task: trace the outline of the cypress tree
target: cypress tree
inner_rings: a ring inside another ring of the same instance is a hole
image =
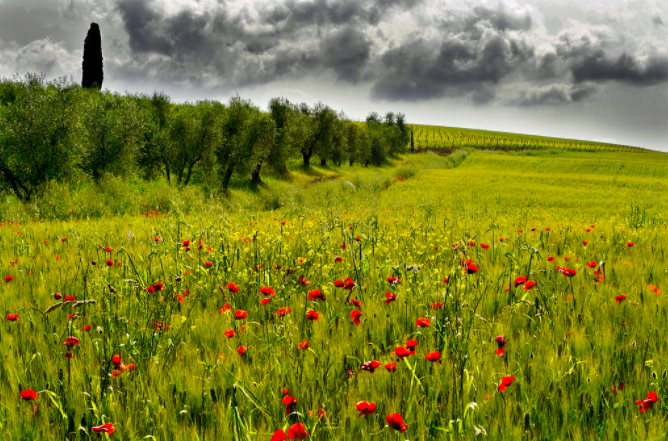
[[[91,23],[90,28],[84,42],[84,47],[82,67],[83,72],[82,81],[82,88],[89,88],[96,87],[101,90],[104,76],[103,73],[103,59],[102,54],[100,29],[98,23]]]

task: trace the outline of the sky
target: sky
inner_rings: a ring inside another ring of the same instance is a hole
[[[162,90],[176,102],[214,99],[224,102],[236,94],[265,109],[272,96],[310,104],[320,101],[353,119],[363,120],[369,112],[403,112],[410,123],[453,126],[601,141],[668,151],[668,2],[664,0],[586,0],[467,1],[417,0],[0,0],[0,77],[37,72],[51,79],[68,75],[80,82],[84,38],[92,22],[100,24],[105,76],[103,88],[116,92],[145,93]]]

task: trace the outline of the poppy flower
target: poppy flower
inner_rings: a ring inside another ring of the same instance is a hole
[[[160,242],[163,240],[160,237],[156,236],[154,238],[155,243],[156,242]]]
[[[307,350],[310,346],[309,342],[305,340],[299,343],[298,343],[297,347],[298,349],[303,351]]]
[[[209,261],[206,261],[204,264],[204,265],[206,268],[210,268],[213,267],[213,263]]]
[[[589,263],[588,261],[587,267],[590,268],[595,268],[597,265],[598,264],[594,261],[590,261]]]
[[[246,311],[242,310],[238,310],[236,311],[235,312],[235,320],[242,320],[246,318],[248,314],[247,313]]]
[[[338,256],[334,259],[335,264],[338,263],[343,263],[343,261],[342,257]]]
[[[353,320],[354,325],[358,325],[362,322],[360,322],[360,318],[362,315],[361,311],[355,310],[353,311],[352,311],[350,315]]]
[[[8,274],[5,278],[5,282],[8,283],[13,280],[13,276],[9,275]]]
[[[411,355],[415,354],[415,349],[418,344],[417,340],[411,339],[410,339],[406,341],[406,348],[411,351]]]
[[[113,260],[110,259],[106,261],[106,265],[110,267],[113,267],[114,263]]]
[[[342,288],[346,290],[351,290],[358,285],[349,277],[344,281],[344,285]]]
[[[500,335],[502,336],[497,336],[495,340],[496,340],[498,347],[496,353],[499,356],[503,356],[505,352],[506,340],[505,335]]]
[[[443,307],[443,303],[441,302],[436,302],[438,303],[433,303],[431,304],[431,308],[435,310],[441,309]]]
[[[264,288],[260,288],[259,292],[264,295],[266,296],[267,295],[273,296],[275,295],[275,291],[273,288],[269,287],[262,287]]]
[[[520,277],[517,277],[514,283],[516,288],[521,285],[523,284],[527,281],[527,277],[522,276],[518,276]]]
[[[402,346],[397,346],[395,349],[394,354],[401,359],[402,359],[411,355],[414,353],[408,349]]]
[[[346,249],[346,245],[347,244],[343,243],[339,246],[340,248],[345,250]]]
[[[314,321],[317,321],[319,317],[319,315],[316,311],[310,310],[306,313],[306,319]]]
[[[182,242],[182,246],[184,247],[188,247],[190,245],[190,241],[188,240],[183,240]]]
[[[472,248],[475,247],[476,244],[475,241],[472,240],[468,242],[468,245],[472,247]]]
[[[309,300],[313,301],[319,299],[323,301],[326,301],[326,299],[320,290],[316,289],[309,292]]]
[[[416,326],[418,327],[425,328],[429,326],[430,324],[430,322],[428,318],[418,318],[416,322]]]
[[[397,362],[395,361],[384,365],[384,367],[385,369],[390,372],[396,372],[396,366]]]
[[[302,440],[310,436],[306,431],[306,426],[301,423],[296,423],[288,428],[288,438],[291,440]]]
[[[449,277],[445,277],[442,282],[443,284],[447,284],[449,281]]]
[[[265,299],[261,299],[260,302],[261,305],[265,305],[271,302],[271,298],[263,298]]]
[[[350,304],[358,308],[362,307],[363,303],[360,301],[352,298],[350,299],[349,300],[349,304]]]
[[[247,347],[242,345],[237,350],[238,353],[243,356],[246,352],[247,351]]]
[[[528,291],[529,290],[533,288],[536,284],[536,282],[532,280],[530,280],[525,283],[524,289]]]
[[[481,243],[480,246],[484,249],[486,250],[490,248],[490,245],[485,243]]]
[[[587,240],[583,240],[582,243],[585,247],[588,243],[588,241]]]
[[[224,306],[219,308],[218,311],[221,314],[227,313],[227,312],[231,311],[231,307],[229,304],[225,304]]]
[[[159,320],[152,322],[152,323],[158,331],[167,330],[170,328],[170,324],[169,323],[163,324],[161,320]]]
[[[82,329],[84,332],[88,332],[92,329],[92,325],[88,324],[89,325],[84,325],[82,328]]]
[[[503,377],[501,383],[498,388],[499,392],[501,392],[505,391],[507,387],[511,385],[515,378],[514,376],[510,376],[508,377]]]
[[[617,295],[615,298],[616,303],[620,303],[626,300],[627,296],[623,294],[619,294],[621,295]]]
[[[300,277],[298,281],[299,284],[303,286],[307,286],[310,285],[310,281],[307,279]]]
[[[545,230],[547,231],[551,231],[551,228],[550,227],[546,227]]]
[[[62,295],[58,293],[54,293],[54,298],[57,300],[59,300],[63,298],[63,296]]]
[[[345,284],[343,281],[339,280],[335,280],[334,285],[334,286],[338,288],[342,288],[346,285]]]
[[[236,334],[235,330],[233,329],[231,329],[226,331],[225,330],[224,334],[227,338],[231,338],[235,336]]]
[[[555,257],[553,256],[548,256],[547,259],[548,262],[551,262],[555,260]]]
[[[567,262],[572,260],[571,257],[566,256],[564,259],[566,262],[567,260]]]
[[[63,302],[76,302],[77,300],[77,298],[69,295],[64,297]]]
[[[381,363],[377,361],[373,360],[362,363],[361,370],[366,370],[372,373],[373,373],[375,369],[381,366]]]
[[[239,291],[239,287],[235,284],[232,282],[230,282],[227,287],[229,291],[233,293],[237,293]]]
[[[112,252],[112,248],[111,247],[107,247],[106,246],[105,251],[108,253]]]
[[[113,424],[114,423],[110,422],[100,426],[91,427],[91,430],[96,433],[103,433],[112,434],[116,429],[117,428],[113,427]]]
[[[10,321],[19,321],[18,317],[18,313],[14,314],[7,314],[7,320]]]
[[[360,412],[358,416],[358,418],[362,416],[363,415],[370,415],[374,413],[376,409],[376,404],[372,402],[373,403],[371,403],[364,401],[360,401],[362,402],[358,402],[355,406],[356,411]]]
[[[67,316],[68,320],[76,319],[78,317],[77,313],[73,313]]]
[[[392,413],[394,414],[389,414],[386,418],[387,425],[391,428],[397,430],[401,433],[404,433],[407,429],[407,425],[405,424],[401,415],[397,413]]]
[[[27,389],[20,392],[21,398],[19,399],[26,401],[31,401],[36,399],[37,397],[37,393],[33,390],[31,389]]]
[[[386,295],[387,299],[384,303],[389,305],[389,304],[397,299],[397,297],[395,293],[392,293],[388,292],[384,295]]]
[[[654,392],[649,392],[647,397],[643,400],[634,401],[636,402],[634,403],[640,406],[640,412],[643,413],[647,410],[651,408],[658,400],[658,395]]]
[[[439,351],[435,351],[428,353],[425,355],[425,359],[432,362],[439,362],[440,360],[440,355],[441,355]]]
[[[273,434],[271,438],[270,437],[270,441],[285,441],[288,439],[286,434],[285,433],[282,429],[280,429],[273,433]]]
[[[391,276],[388,276],[387,279],[388,282],[392,285],[400,283],[401,281],[399,278]]]
[[[67,337],[64,343],[62,344],[67,346],[70,348],[74,346],[74,345],[78,345],[80,344],[80,340],[76,337],[71,336]]]
[[[652,291],[656,294],[660,294],[660,292],[659,288],[653,285],[648,285],[648,289]]]
[[[296,398],[289,395],[285,395],[282,399],[282,403],[286,406],[286,414],[289,414],[293,412],[293,407],[297,405],[297,400]]]
[[[472,263],[467,265],[466,270],[467,274],[474,274],[478,272],[478,266]]]
[[[634,243],[630,241],[628,242],[627,242],[626,246],[629,247],[633,247],[634,245]]]
[[[280,317],[283,317],[292,312],[291,308],[287,307],[283,307],[285,308],[279,308],[276,312],[275,314]]]

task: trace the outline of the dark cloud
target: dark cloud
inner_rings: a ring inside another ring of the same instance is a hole
[[[608,81],[616,81],[628,83],[639,86],[650,86],[668,81],[668,58],[654,56],[643,62],[639,62],[636,57],[625,53],[616,58],[608,57],[601,48],[586,56],[572,67],[573,78],[576,83],[587,81],[603,82]]]
[[[556,84],[542,88],[528,89],[520,92],[519,97],[509,101],[507,104],[517,106],[523,107],[555,105],[578,102],[595,94],[598,89],[595,85],[589,84],[576,85],[560,84]]]
[[[320,53],[323,65],[334,70],[340,80],[346,81],[354,83],[358,81],[362,70],[366,65],[370,57],[371,49],[371,43],[364,33],[357,29],[353,28],[343,28],[321,42],[320,47]]]

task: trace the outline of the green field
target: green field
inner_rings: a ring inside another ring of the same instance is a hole
[[[636,152],[645,150],[641,148],[581,140],[568,139],[482,130],[413,124],[409,125],[413,130],[414,149],[452,149],[471,148],[501,150],[525,150],[530,149],[535,150],[556,149],[568,151],[585,151],[592,152],[625,151]]]
[[[399,156],[385,167],[293,167],[291,180],[268,177],[260,190],[236,183],[224,200],[194,186],[178,190],[159,182],[104,181],[99,187],[52,184],[40,201],[25,206],[8,197],[1,202],[0,247],[4,271],[2,302],[6,314],[18,314],[18,321],[5,319],[0,334],[0,434],[11,440],[73,439],[259,440],[299,438],[299,423],[312,440],[538,439],[543,440],[661,440],[668,435],[666,304],[668,154],[649,151],[573,151],[550,149],[513,152],[459,151],[447,157],[430,153]],[[406,427],[389,427],[386,416],[400,413]],[[365,401],[377,406],[360,417],[355,404]],[[397,356],[411,339],[417,341],[413,355]],[[95,434],[93,428],[112,422],[115,432]],[[20,400],[22,390],[35,390],[36,400]],[[78,303],[58,301],[53,293],[76,297]],[[652,392],[659,398],[643,405],[634,404]],[[372,373],[362,365],[374,359],[381,364]],[[504,377],[515,377],[503,392],[498,391]],[[505,336],[504,355],[497,355],[500,337]],[[349,277],[348,290],[334,286]],[[309,311],[318,313],[318,320],[306,319]],[[521,275],[536,285],[517,283]],[[63,345],[73,335],[79,344]],[[384,366],[396,362],[394,373]],[[275,294],[259,293],[270,286]]]

